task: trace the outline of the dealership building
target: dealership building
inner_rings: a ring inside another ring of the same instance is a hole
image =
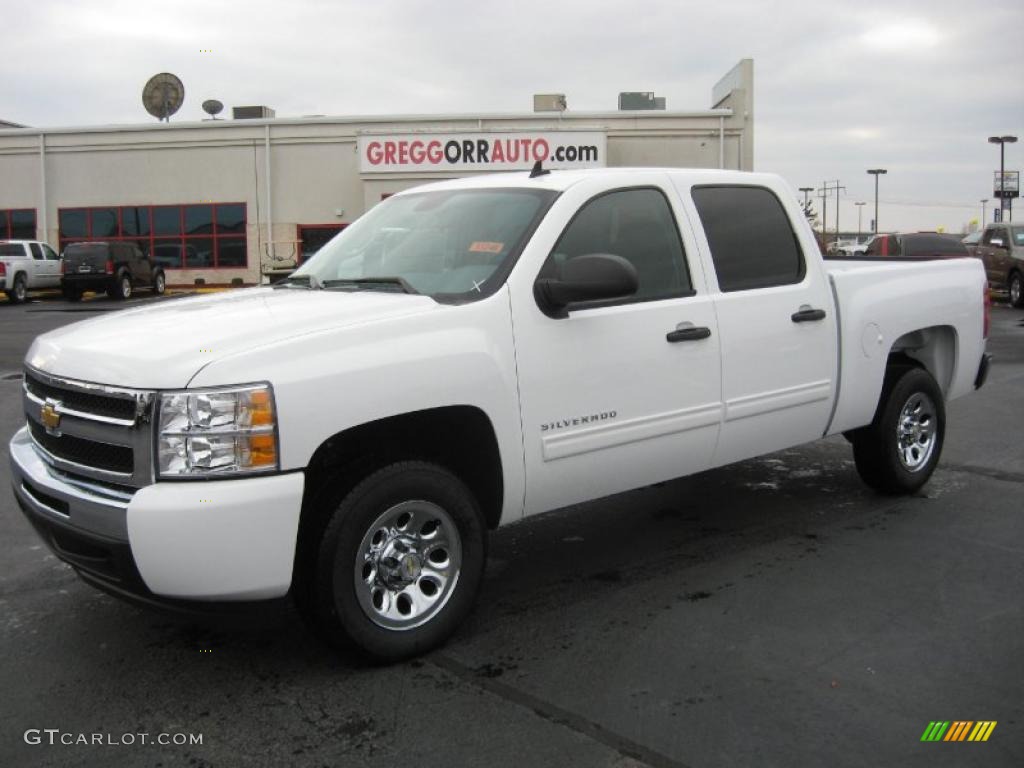
[[[269,108],[235,110],[235,119],[67,128],[0,127],[0,238],[42,239],[62,250],[68,243],[92,240],[133,240],[165,268],[169,285],[259,283],[264,276],[300,263],[342,228],[387,196],[422,183],[476,174],[528,169],[539,159],[546,168],[657,166],[753,169],[753,62],[745,58],[713,87],[710,109],[670,111],[652,94],[621,94],[617,112],[573,112],[558,95],[535,97],[533,113],[509,114],[275,118]]]

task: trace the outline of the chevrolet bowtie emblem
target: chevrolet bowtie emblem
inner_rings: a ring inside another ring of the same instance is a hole
[[[61,419],[61,414],[58,412],[59,402],[48,401],[42,406],[40,418],[42,423],[48,431],[56,430],[59,426]]]

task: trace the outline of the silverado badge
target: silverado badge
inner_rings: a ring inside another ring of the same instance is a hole
[[[57,409],[60,404],[58,401],[47,400],[42,407],[40,416],[42,424],[46,427],[47,432],[52,433],[60,426],[61,415]]]

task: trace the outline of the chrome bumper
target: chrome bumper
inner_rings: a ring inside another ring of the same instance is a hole
[[[128,543],[127,510],[131,497],[131,493],[123,493],[68,476],[52,467],[41,458],[25,426],[14,435],[9,444],[10,462],[14,492],[23,507],[39,519],[89,534]]]

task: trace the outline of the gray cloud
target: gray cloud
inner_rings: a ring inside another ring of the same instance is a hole
[[[756,168],[782,173],[795,188],[838,177],[848,187],[840,210],[843,227],[856,227],[855,200],[873,200],[873,186],[864,169],[881,164],[890,171],[882,181],[882,227],[909,229],[960,226],[980,213],[980,198],[991,197],[991,173],[998,163],[998,151],[984,140],[992,133],[1024,133],[1024,53],[1016,37],[1024,22],[1024,7],[1016,0],[998,0],[977,6],[949,0],[880,3],[843,0],[821,4],[740,0],[717,4],[689,0],[484,3],[465,0],[337,0],[156,2],[40,0],[5,15],[4,77],[0,81],[0,118],[43,126],[149,121],[139,102],[143,82],[156,71],[174,71],[186,82],[187,99],[176,119],[200,119],[202,100],[217,97],[229,105],[259,103],[275,106],[279,115],[528,111],[534,91],[566,92],[571,110],[613,109],[620,90],[653,90],[667,98],[670,109],[708,108],[711,85],[741,57],[755,58]],[[1019,144],[1008,151],[1008,168],[1020,168],[1024,152]]]

